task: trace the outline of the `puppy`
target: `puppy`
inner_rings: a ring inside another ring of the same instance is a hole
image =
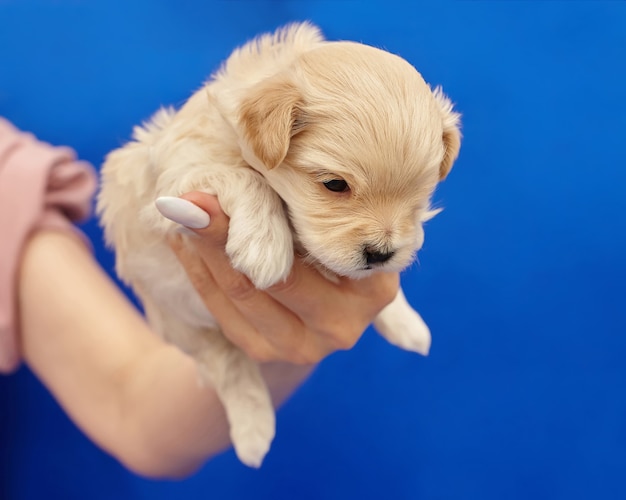
[[[330,277],[338,275],[358,279],[379,271],[394,272],[407,268],[424,242],[422,223],[434,215],[429,202],[436,185],[449,173],[460,147],[459,116],[439,89],[433,91],[409,63],[397,56],[359,43],[325,41],[317,28],[307,23],[290,25],[274,33],[261,36],[235,51],[218,72],[177,111],[162,109],[145,125],[134,129],[133,141],[109,154],[102,169],[102,185],[97,206],[107,241],[116,251],[116,271],[134,289],[144,305],[148,321],[156,331],[197,359],[203,378],[213,384],[226,409],[235,451],[243,464],[259,467],[275,434],[275,416],[269,394],[256,363],[227,341],[194,289],[166,241],[177,226],[160,215],[153,203],[158,196],[178,196],[193,189],[215,194],[230,221],[226,251],[233,264],[261,290],[286,278],[293,263],[294,247]],[[399,290],[396,298],[376,319],[374,326],[388,341],[403,348],[426,354],[430,346],[430,331]]]

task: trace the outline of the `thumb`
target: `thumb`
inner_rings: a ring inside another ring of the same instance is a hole
[[[221,209],[217,197],[198,191],[194,191],[184,194],[180,197],[159,197],[155,202],[155,206],[164,217],[185,227],[202,237],[206,237],[215,243],[226,243],[228,228],[228,218]]]

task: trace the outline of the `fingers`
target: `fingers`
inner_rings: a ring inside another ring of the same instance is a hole
[[[378,274],[358,281],[339,278],[332,282],[300,259],[295,259],[290,275],[285,282],[275,285],[264,292],[256,289],[246,276],[232,268],[225,247],[228,236],[228,218],[222,211],[216,198],[200,192],[190,192],[181,197],[183,209],[173,215],[182,215],[182,220],[169,217],[178,222],[192,222],[191,229],[198,237],[188,239],[193,247],[193,251],[181,244],[173,246],[197,290],[229,339],[257,361],[280,360],[303,364],[315,363],[334,351],[349,349],[354,345],[377,314],[396,296],[399,285],[399,274]],[[203,224],[208,219],[201,214],[208,214],[209,225]]]
[[[296,258],[290,273],[286,280],[266,289],[267,294],[302,318],[305,322],[309,322],[324,315],[325,311],[328,311],[331,304],[339,309],[345,298],[340,293],[337,285],[320,274],[318,270],[306,264],[300,259]]]
[[[208,227],[192,230],[200,237],[190,239],[204,267],[204,273],[212,276],[209,284],[207,278],[195,279],[204,283],[204,288],[200,289],[194,284],[229,339],[257,360],[268,361],[290,357],[297,358],[304,342],[303,325],[297,315],[277,302],[270,296],[256,289],[246,276],[231,267],[230,261],[224,250],[228,233],[228,219],[221,209],[215,197],[197,192],[192,192],[181,197],[209,213],[211,221]],[[265,345],[258,348],[254,345],[261,337]],[[188,260],[190,256],[181,256]]]
[[[400,277],[399,273],[377,273],[365,278],[358,280],[353,280],[346,278],[341,278],[340,281],[342,289],[361,296],[376,304],[388,305],[396,296],[400,287]]]
[[[376,314],[394,299],[399,288],[399,277],[397,273],[386,274],[378,273],[360,280],[337,278],[335,282],[329,280],[316,269],[299,259],[295,259],[292,270],[286,281],[275,285],[266,290],[269,295],[300,317],[306,323],[319,325],[319,329],[336,331],[346,322],[354,322],[355,318],[361,318],[362,329],[366,328]]]
[[[242,349],[251,357],[258,360],[273,359],[275,351],[266,339],[261,336],[254,328],[241,314],[226,294],[220,290],[211,273],[195,248],[185,243],[180,235],[176,235],[169,240],[170,246],[183,266],[190,280],[206,306],[221,326],[224,334],[230,341]]]
[[[200,229],[205,228],[209,225],[210,219],[209,214],[191,202],[177,197],[166,196],[155,199],[155,206],[165,217],[186,227],[192,229]]]
[[[228,227],[229,219],[222,210],[216,197],[202,192],[195,191],[182,195],[180,199],[190,202],[197,208],[208,215],[207,225],[200,227],[195,227],[179,222],[192,230],[198,235],[203,237],[205,244],[221,247],[225,246],[228,234]]]

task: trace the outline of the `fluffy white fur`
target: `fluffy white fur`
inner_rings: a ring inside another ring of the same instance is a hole
[[[459,117],[439,88],[433,92],[416,70],[402,58],[364,44],[325,41],[317,28],[306,23],[291,25],[275,33],[259,37],[234,52],[219,71],[177,112],[168,108],[158,111],[148,124],[134,129],[134,141],[109,154],[103,167],[98,209],[108,242],[117,250],[117,273],[139,294],[153,329],[195,357],[205,378],[214,384],[226,408],[235,450],[243,463],[259,467],[276,432],[274,410],[257,365],[225,339],[165,241],[168,233],[176,230],[175,224],[163,218],[153,206],[158,196],[176,196],[195,189],[215,194],[231,220],[226,250],[234,265],[262,289],[286,278],[293,262],[294,246],[329,274],[361,278],[377,271],[400,271],[412,262],[424,239],[422,223],[433,215],[429,202],[437,183],[448,174],[460,148]],[[430,346],[430,331],[399,290],[396,300],[374,321],[378,331],[394,345],[426,354]],[[330,191],[324,183],[334,180],[345,180],[349,188],[342,192]]]

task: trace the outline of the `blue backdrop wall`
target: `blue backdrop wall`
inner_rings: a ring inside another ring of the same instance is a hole
[[[82,436],[28,370],[0,379],[0,494],[9,499],[326,499],[626,499],[626,227],[624,137],[626,130],[626,4],[622,2],[458,2],[454,3],[309,1],[0,1],[0,114],[49,142],[74,146],[82,157],[98,166],[107,152],[128,138],[132,126],[149,116],[161,104],[181,104],[238,44],[289,21],[308,19],[320,25],[328,38],[356,40],[388,49],[411,61],[431,84],[441,84],[463,114],[464,140],[460,159],[435,198],[446,210],[429,224],[420,263],[402,276],[407,294],[431,326],[435,339],[428,359],[393,349],[369,330],[353,351],[332,355],[279,413],[277,439],[261,471],[248,470],[228,451],[185,481],[150,481],[133,476]],[[102,263],[111,271],[112,257],[101,247],[101,234],[93,221],[85,225]]]

